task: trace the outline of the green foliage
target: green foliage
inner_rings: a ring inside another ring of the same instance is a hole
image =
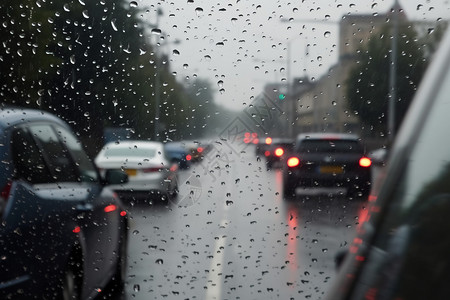
[[[358,59],[358,63],[352,70],[347,82],[349,105],[352,110],[357,112],[362,123],[367,127],[371,129],[372,134],[380,132],[386,132],[389,95],[389,78],[391,43],[390,26],[385,26],[378,35],[373,35],[366,48],[361,51]],[[408,108],[420,81],[426,68],[427,63],[424,57],[424,52],[422,47],[417,41],[417,34],[410,24],[405,24],[399,27],[398,50],[397,77],[397,100],[395,104],[395,112],[396,128],[400,124]]]

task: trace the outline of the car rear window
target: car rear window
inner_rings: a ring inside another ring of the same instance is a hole
[[[362,146],[358,141],[350,140],[326,140],[320,139],[314,140],[310,139],[312,140],[307,140],[301,141],[297,148],[297,151],[302,152],[318,152],[316,153],[325,152],[354,153],[359,153],[363,152]]]
[[[156,156],[156,149],[140,148],[110,148],[105,150],[105,154],[103,154],[107,157],[137,157],[152,158]]]

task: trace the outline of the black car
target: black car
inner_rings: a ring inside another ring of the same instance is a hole
[[[326,299],[334,300],[347,299],[384,299],[388,300],[449,299],[450,291],[450,167],[450,136],[448,132],[450,125],[450,103],[449,99],[450,85],[450,34],[447,32],[440,49],[426,73],[391,149],[387,168],[375,183],[373,191],[369,199],[370,205],[359,218],[360,223],[357,234],[353,241],[341,266],[340,271]]]
[[[118,184],[127,181],[127,175],[120,171],[109,171],[103,179],[67,125],[55,116],[40,111],[17,108],[0,108],[0,115],[0,299],[91,299],[109,287],[121,288],[126,262],[127,236],[127,214],[116,194],[104,186],[107,184]]]
[[[273,138],[271,144],[266,146],[263,153],[266,159],[266,165],[269,170],[276,164],[283,161],[292,153],[294,146],[293,141],[289,139],[285,139]]]
[[[314,133],[310,134],[302,134],[297,137],[293,155],[286,160],[283,173],[283,179],[284,193],[285,197],[292,197],[295,193],[296,188],[301,187],[346,187],[348,196],[367,196],[370,191],[371,173],[371,160],[365,156],[364,149],[357,136],[348,134]]]

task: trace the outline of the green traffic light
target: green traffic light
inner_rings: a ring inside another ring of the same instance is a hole
[[[284,94],[280,94],[279,97],[280,100],[284,100],[286,97],[286,95]]]

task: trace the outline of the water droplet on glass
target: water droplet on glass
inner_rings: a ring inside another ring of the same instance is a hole
[[[83,17],[87,19],[89,19],[89,15],[87,10],[84,10],[82,13]]]
[[[157,264],[163,264],[163,259],[158,259],[154,262]]]
[[[151,31],[151,33],[157,35],[161,35],[162,32],[161,29],[157,28],[153,28]]]
[[[131,1],[130,3],[130,7],[134,8],[138,6],[138,3],[135,1]]]
[[[221,80],[220,79],[217,83],[217,84],[219,87],[220,88],[224,87],[223,86],[223,81]]]
[[[70,10],[70,8],[68,4],[64,4],[63,7],[64,11],[69,12]]]
[[[139,231],[138,230],[134,230],[133,233],[133,235],[135,235],[139,234]]]
[[[118,31],[118,29],[115,23],[116,21],[115,17],[114,19],[111,20],[111,25],[114,31]]]
[[[218,91],[222,94],[225,93],[225,89],[222,88]]]
[[[135,292],[139,292],[140,290],[140,285],[139,284],[135,284],[133,287],[133,291]]]
[[[179,50],[175,49],[172,51],[172,54],[177,56],[181,54],[180,53]]]
[[[76,61],[75,56],[76,55],[72,55],[70,58],[70,62],[73,64],[75,64]]]
[[[79,0],[79,3],[84,6],[85,4],[86,3],[82,0]]]
[[[189,65],[187,64],[183,64],[183,69],[187,69]]]
[[[324,33],[324,37],[328,38],[329,37],[331,36],[331,32],[327,31]]]
[[[195,11],[198,17],[200,15],[203,13],[203,9],[201,7],[197,7],[195,10]]]

